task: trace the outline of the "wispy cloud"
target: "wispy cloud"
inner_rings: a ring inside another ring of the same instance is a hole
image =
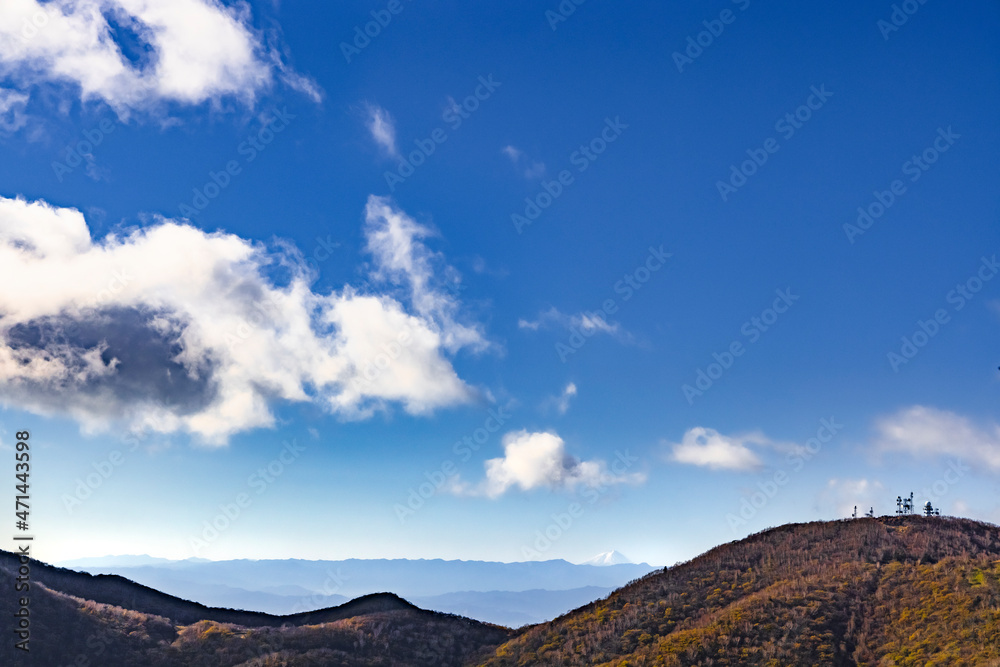
[[[638,484],[646,481],[643,473],[619,474],[610,469],[606,462],[599,460],[582,461],[568,454],[564,440],[553,432],[532,432],[522,430],[506,434],[503,439],[504,457],[491,459],[485,462],[485,478],[475,486],[454,477],[450,487],[451,492],[463,495],[479,495],[496,499],[515,487],[525,492],[536,489],[548,489],[554,491],[571,491],[579,487],[596,487],[623,484]]]
[[[968,418],[953,412],[918,405],[903,409],[892,415],[877,419],[875,426],[876,430],[875,447],[878,452],[898,452],[921,458],[943,457],[948,456],[971,462],[994,472],[1000,471],[1000,425],[992,423],[977,425]]]
[[[396,143],[396,136],[395,123],[388,111],[377,105],[368,105],[367,110],[368,115],[367,126],[374,142],[390,157],[398,157],[399,155]]]
[[[0,292],[0,401],[40,414],[67,414],[93,430],[119,419],[152,431],[193,433],[210,442],[224,442],[232,433],[274,424],[271,406],[275,401],[314,402],[347,419],[364,418],[395,403],[414,415],[472,400],[474,393],[458,376],[445,354],[462,349],[483,350],[489,346],[478,326],[459,322],[459,304],[452,294],[439,290],[435,266],[446,275],[453,271],[421,242],[429,233],[386,199],[372,196],[366,209],[365,231],[372,260],[370,286],[363,293],[349,286],[325,295],[311,291],[308,265],[295,249],[279,243],[277,250],[224,232],[207,233],[189,225],[162,218],[141,229],[94,240],[81,212],[40,202],[0,198],[0,283],[20,287]]]
[[[539,161],[534,161],[528,158],[522,150],[511,145],[507,145],[500,150],[522,174],[527,180],[541,178],[546,173],[546,167],[544,163]]]
[[[543,408],[548,409],[554,408],[558,414],[563,415],[569,410],[571,401],[578,393],[577,387],[575,383],[569,382],[558,396],[551,396],[544,401]]]
[[[625,343],[633,342],[633,337],[622,329],[619,323],[610,323],[603,317],[603,313],[588,313],[584,312],[571,315],[563,313],[554,307],[541,312],[535,320],[518,319],[518,328],[534,331],[555,327],[564,328],[571,331],[575,329],[587,335],[598,333],[609,335]]]

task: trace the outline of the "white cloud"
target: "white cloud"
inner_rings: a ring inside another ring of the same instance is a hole
[[[80,211],[0,196],[0,284],[19,286],[0,293],[0,400],[39,414],[69,414],[89,429],[98,429],[117,419],[157,432],[190,432],[209,442],[224,442],[230,434],[274,423],[271,407],[276,401],[317,402],[344,418],[364,418],[395,403],[413,415],[472,400],[473,392],[459,377],[444,354],[466,347],[481,351],[489,346],[477,327],[457,323],[459,303],[435,289],[431,263],[442,261],[419,242],[428,232],[380,197],[369,198],[365,226],[377,281],[363,294],[348,286],[324,296],[313,292],[305,262],[292,248],[274,250],[227,233],[212,233],[162,218],[144,228],[94,241]]]
[[[565,414],[568,410],[571,398],[577,395],[577,387],[573,382],[568,383],[558,401],[557,408],[560,414]]]
[[[532,161],[526,157],[523,151],[511,145],[508,145],[501,149],[501,152],[508,157],[513,165],[521,170],[525,178],[530,179],[539,178],[545,174],[546,168],[544,163],[536,161]]]
[[[512,163],[516,165],[518,161],[522,154],[520,150],[510,145],[504,147],[501,151],[504,154],[510,159]]]
[[[567,454],[563,439],[553,432],[530,432],[523,430],[506,434],[503,438],[504,457],[491,459],[485,462],[485,479],[475,486],[463,482],[457,478],[453,479],[450,490],[455,493],[469,495],[479,495],[496,498],[515,487],[525,491],[543,488],[559,491],[571,491],[580,486],[599,487],[625,483],[637,484],[645,481],[645,475],[641,473],[626,474],[609,471],[607,463],[599,460],[581,461]]]
[[[431,235],[431,231],[417,223],[402,211],[393,207],[387,197],[369,197],[366,209],[366,225],[367,249],[375,259],[373,277],[407,288],[413,308],[423,318],[441,323],[440,331],[443,346],[452,351],[467,346],[479,352],[489,346],[478,326],[463,325],[456,321],[458,303],[453,295],[460,280],[455,270],[444,264],[440,256],[428,249],[421,240]]]
[[[320,92],[312,81],[291,71],[282,61],[277,49],[265,45],[261,34],[252,27],[248,4],[224,5],[218,0],[54,0],[44,3],[33,0],[4,0],[0,5],[0,71],[25,88],[41,84],[68,84],[78,88],[82,101],[103,100],[123,119],[135,110],[147,110],[164,103],[195,105],[207,102],[217,103],[230,96],[249,104],[277,78],[318,101]],[[131,34],[138,45],[125,47],[119,35],[123,30]]]
[[[670,457],[674,462],[706,467],[715,470],[723,469],[728,470],[749,471],[758,469],[762,464],[758,456],[748,445],[752,444],[772,446],[772,442],[761,434],[757,433],[729,436],[724,435],[713,429],[701,427],[693,427],[686,432],[679,443],[672,444]]]
[[[0,131],[9,132],[14,132],[23,127],[27,124],[27,115],[23,112],[28,101],[28,96],[24,94],[11,89],[0,88]]]
[[[368,115],[367,126],[373,139],[387,155],[394,157],[399,155],[396,143],[396,134],[394,121],[388,111],[376,105],[368,105],[367,110]]]
[[[576,396],[578,391],[576,384],[570,381],[565,387],[561,393],[557,396],[550,396],[543,402],[542,407],[547,410],[553,408],[561,415],[564,415],[569,409],[572,398]]]
[[[971,420],[956,413],[923,406],[913,406],[876,421],[877,436],[875,442],[876,450],[883,452],[902,452],[920,458],[951,456],[996,471],[1000,471],[1000,426],[995,423],[977,426]]]
[[[570,315],[561,312],[553,306],[549,310],[541,312],[536,320],[518,319],[518,328],[536,331],[543,328],[558,326],[571,331],[575,329],[585,335],[592,335],[596,333],[606,334],[626,343],[632,342],[632,336],[623,330],[618,323],[609,323],[604,317],[601,311],[594,313],[581,313]]]
[[[535,161],[531,163],[531,165],[525,168],[523,172],[525,178],[530,180],[540,178],[546,173],[546,167],[544,163]]]

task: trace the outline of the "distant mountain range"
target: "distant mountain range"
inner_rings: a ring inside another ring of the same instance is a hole
[[[586,564],[573,564],[563,560],[512,563],[450,560],[368,560],[354,559],[337,561],[283,560],[247,560],[209,561],[201,559],[169,560],[142,555],[90,558],[60,562],[61,566],[96,574],[116,574],[171,595],[209,605],[288,615],[342,604],[353,598],[389,589],[424,609],[458,614],[486,622],[513,627],[545,621],[602,596],[656,568],[646,564],[633,564],[616,551],[599,555]]]
[[[331,608],[284,616],[204,606],[174,597],[114,575],[92,575],[30,561],[31,655],[14,651],[11,628],[21,603],[14,594],[0,595],[0,629],[8,639],[0,647],[0,665],[49,665],[262,667],[266,666],[413,667],[653,666],[692,667],[715,665],[791,666],[806,665],[857,666],[924,665],[997,667],[1000,656],[1000,527],[975,521],[941,517],[900,516],[787,525],[723,545],[691,561],[648,574],[606,596],[548,622],[516,630],[422,609],[391,593],[374,593]],[[0,550],[0,588],[13,592],[20,564],[16,555]],[[607,567],[578,566],[598,572]]]

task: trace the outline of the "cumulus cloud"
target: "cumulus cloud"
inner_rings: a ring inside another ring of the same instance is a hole
[[[464,348],[482,350],[489,346],[478,326],[459,323],[459,305],[451,295],[437,291],[432,267],[444,261],[420,243],[429,232],[381,197],[369,198],[364,226],[372,256],[373,281],[364,292],[348,286],[323,296],[310,290],[311,277],[301,255],[284,245],[276,250],[223,232],[207,233],[192,226],[161,218],[145,228],[93,240],[83,215],[77,210],[0,197],[0,283],[18,288],[0,291],[0,401],[41,414],[69,414],[91,430],[117,419],[155,432],[187,432],[218,444],[236,432],[272,425],[275,402],[315,402],[344,418],[358,419],[397,404],[413,415],[472,400],[474,392],[458,376],[445,354]]]
[[[956,457],[967,462],[972,462],[995,472],[1000,470],[1000,426],[995,423],[976,425],[969,419],[956,413],[925,406],[912,406],[889,416],[877,420],[875,446],[879,452],[902,452],[918,458],[927,458],[945,456]]]
[[[715,470],[751,471],[760,468],[762,463],[759,457],[748,445],[758,445],[773,446],[774,442],[759,433],[726,436],[711,428],[695,427],[686,431],[680,443],[671,444],[670,459],[676,462],[705,467]]]
[[[43,3],[36,0],[6,0],[0,4],[0,71],[23,88],[41,84],[68,84],[78,89],[82,101],[102,100],[112,107],[120,117],[128,117],[133,110],[149,109],[163,103],[194,105],[230,97],[250,103],[277,78],[318,101],[319,89],[309,79],[292,71],[283,61],[276,47],[266,45],[262,35],[252,27],[248,4],[226,5],[217,0],[54,0]]]
[[[536,320],[518,319],[518,328],[534,331],[556,327],[564,328],[571,331],[576,330],[585,335],[600,333],[612,336],[622,342],[632,342],[632,336],[623,330],[618,323],[609,323],[604,317],[602,312],[592,313],[583,312],[571,315],[563,313],[554,307],[540,313]]]
[[[578,487],[590,487],[597,488],[624,483],[639,484],[646,480],[643,473],[625,473],[632,461],[629,457],[625,462],[617,461],[610,468],[606,462],[599,460],[582,461],[568,454],[563,439],[553,432],[532,432],[522,430],[506,434],[503,438],[504,457],[491,459],[485,462],[485,478],[475,486],[454,477],[451,487],[451,492],[467,495],[477,495],[496,498],[516,487],[524,491],[542,488],[557,491],[571,491]]]
[[[399,153],[396,143],[396,134],[394,121],[388,111],[376,105],[368,105],[367,110],[367,126],[373,139],[386,154],[392,157],[398,157]]]

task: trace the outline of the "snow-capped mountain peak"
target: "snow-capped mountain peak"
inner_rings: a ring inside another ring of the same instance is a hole
[[[630,564],[633,562],[615,549],[611,551],[602,553],[581,563],[587,565],[602,566],[622,564]]]

